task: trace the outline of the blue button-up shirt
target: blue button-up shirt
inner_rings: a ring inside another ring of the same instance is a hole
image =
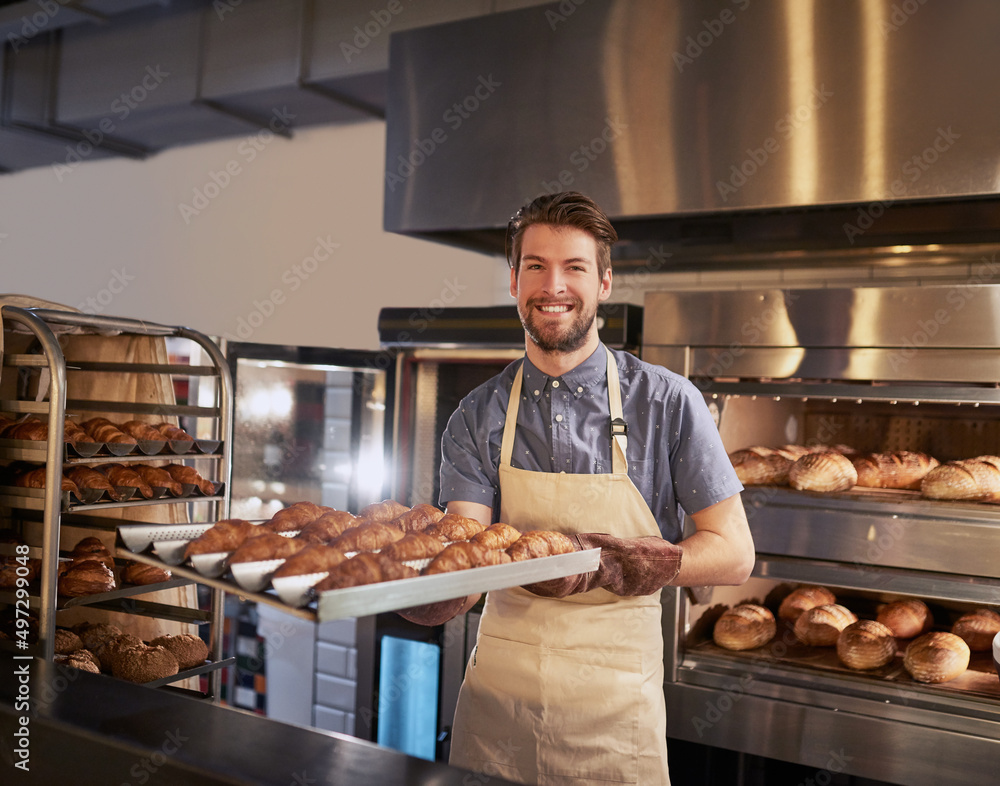
[[[619,372],[624,418],[628,426],[627,443],[628,473],[656,519],[664,537],[674,543],[682,538],[682,512],[695,513],[743,490],[701,393],[689,380],[662,367],[646,363],[628,353],[612,350]],[[511,464],[522,470],[587,474],[612,472],[606,352],[603,343],[585,362],[558,378],[541,373],[525,356],[521,396]],[[465,397],[452,415],[442,437],[441,505],[454,501],[476,502],[492,507],[495,521],[500,511],[499,472],[500,448],[510,390],[521,359]]]

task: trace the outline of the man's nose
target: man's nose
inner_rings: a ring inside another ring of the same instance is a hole
[[[564,271],[557,269],[551,269],[547,271],[543,285],[545,293],[549,295],[555,295],[563,293],[566,289]]]

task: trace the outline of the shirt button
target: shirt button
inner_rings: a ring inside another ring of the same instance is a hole
[[[558,422],[562,422],[563,418],[564,417],[560,414],[558,414],[557,416],[556,414],[555,420]]]
[[[577,393],[582,393],[583,391],[583,387],[581,386],[577,388]]]
[[[552,383],[552,385],[554,388],[558,388],[560,384],[558,380],[554,380]]]
[[[535,396],[538,396],[540,393],[540,391],[538,390],[534,390],[533,392]]]

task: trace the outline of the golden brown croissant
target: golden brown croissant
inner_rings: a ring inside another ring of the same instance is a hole
[[[984,455],[976,458],[947,462],[929,471],[921,483],[921,492],[924,497],[943,500],[1000,501],[1000,456]]]
[[[458,541],[446,546],[430,563],[422,572],[425,576],[467,569],[494,564],[500,564],[504,559],[499,552],[470,541]],[[509,556],[505,561],[510,561]]]
[[[379,554],[361,553],[340,563],[331,569],[328,575],[313,588],[318,592],[349,587],[396,580],[418,576],[420,574],[415,569]]]
[[[257,527],[248,521],[240,519],[228,519],[218,522],[199,536],[188,543],[185,552],[185,559],[196,554],[227,552],[235,551],[247,538],[252,537]]]
[[[330,543],[335,547],[346,552],[357,551],[361,552],[378,550],[404,537],[404,532],[388,524],[366,522],[347,530]]]
[[[40,467],[35,469],[19,473],[15,476],[14,483],[15,486],[26,488],[45,488],[46,474],[46,467]],[[61,490],[71,492],[80,498],[80,491],[76,484],[68,477],[63,475],[61,481]]]
[[[284,559],[298,552],[307,546],[306,542],[271,532],[266,532],[256,537],[250,538],[237,548],[230,558],[230,563],[250,562],[274,559]]]
[[[446,542],[466,540],[487,528],[476,520],[452,513],[448,513],[437,522],[426,529],[427,533],[435,536]]]
[[[183,493],[183,486],[173,478],[170,473],[161,467],[157,467],[144,464],[136,464],[135,470],[145,482],[154,488],[166,488],[173,496],[178,496]]]
[[[299,531],[307,524],[319,518],[330,510],[310,502],[304,501],[295,503],[276,512],[265,525],[271,532],[282,532]]]
[[[97,559],[85,559],[74,563],[58,578],[58,594],[75,597],[113,591],[115,587],[114,575],[107,565]]]
[[[348,512],[335,510],[325,514],[302,527],[296,538],[312,543],[329,543],[349,529],[359,525],[361,521]]]
[[[38,441],[45,441],[48,437],[48,429],[47,424],[35,417],[26,418],[28,419],[11,424],[4,429],[3,438],[16,439],[24,439]]]
[[[444,511],[425,503],[420,503],[392,520],[391,524],[406,532],[421,531],[440,520],[445,515]]]
[[[919,489],[924,476],[940,462],[925,453],[909,451],[895,451],[882,453],[870,453],[858,455],[852,458],[852,462],[858,474],[857,485],[872,488],[908,489]]]
[[[215,492],[215,485],[209,480],[203,477],[195,468],[188,466],[174,463],[170,463],[163,467],[176,482],[183,484],[189,484],[197,486],[202,493],[207,496],[212,496]]]
[[[407,534],[399,540],[384,547],[380,553],[401,562],[429,559],[440,553],[445,547],[443,541],[433,536],[423,532],[415,531]]]
[[[184,430],[167,422],[160,422],[153,426],[162,436],[162,438],[173,441],[194,441],[194,438]]]
[[[125,583],[136,585],[145,585],[163,582],[170,580],[172,575],[170,571],[153,565],[133,561],[129,561],[126,565],[124,570],[123,579]]]
[[[98,490],[106,492],[111,499],[119,500],[121,496],[105,475],[96,469],[84,466],[75,466],[68,469],[65,474],[82,490]]]
[[[164,436],[153,426],[145,422],[138,420],[130,420],[118,425],[119,429],[125,433],[139,440],[148,441],[164,441]]]
[[[406,512],[409,508],[394,500],[384,500],[377,503],[373,503],[366,506],[359,511],[358,517],[369,521],[385,523],[391,521]]]
[[[509,524],[498,522],[475,534],[469,540],[491,549],[506,550],[521,537],[521,532]]]
[[[90,437],[75,421],[65,418],[64,421],[64,441],[69,443],[88,442],[92,441]]]
[[[522,534],[506,551],[514,561],[519,561],[573,552],[575,548],[572,541],[565,534],[553,531],[543,530],[533,530]]]
[[[94,466],[106,476],[111,484],[116,487],[135,487],[144,498],[151,499],[154,493],[151,487],[134,468],[118,463],[105,463]]]
[[[325,572],[347,559],[346,555],[340,550],[326,544],[309,544],[296,554],[286,559],[284,563],[277,568],[272,576],[276,578]]]
[[[114,424],[105,418],[94,418],[80,424],[81,426],[91,438],[91,441],[101,443],[111,443],[133,445],[137,444],[137,439],[123,432]]]

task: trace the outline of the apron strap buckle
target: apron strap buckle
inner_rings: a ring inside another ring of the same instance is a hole
[[[627,436],[628,428],[626,421],[622,418],[615,418],[610,421],[609,435],[612,440],[617,436]]]

